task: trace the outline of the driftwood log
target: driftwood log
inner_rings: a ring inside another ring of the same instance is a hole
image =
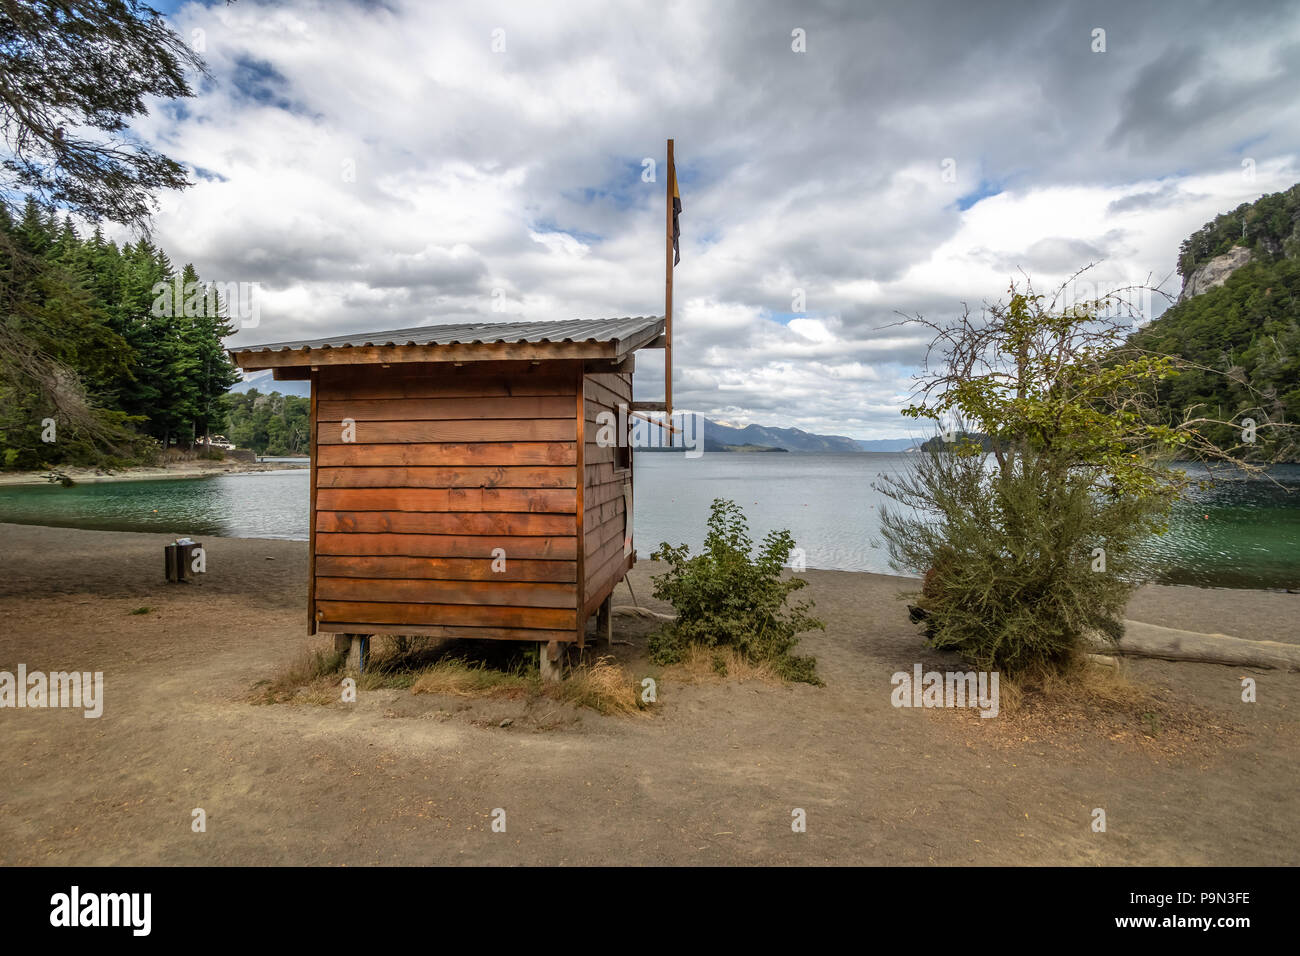
[[[1273,641],[1243,639],[1221,634],[1193,632],[1126,619],[1124,636],[1117,645],[1097,635],[1092,641],[1096,654],[1089,655],[1096,663],[1115,666],[1111,655],[1142,657],[1175,661],[1198,662],[1283,670],[1300,671],[1300,645]],[[653,611],[644,607],[623,605],[612,608],[615,614],[674,621],[676,615]],[[915,622],[924,621],[926,615],[921,609],[909,607],[910,617]]]
[[[1300,645],[1273,641],[1244,639],[1216,633],[1201,633],[1126,620],[1124,635],[1117,645],[1096,633],[1089,641],[1095,652],[1087,656],[1096,663],[1114,667],[1113,655],[1141,657],[1174,661],[1199,662],[1282,670],[1300,671]],[[909,617],[915,623],[924,622],[929,616],[923,609],[908,605]]]
[[[1105,653],[1177,661],[1198,662],[1300,671],[1300,644],[1244,639],[1221,634],[1192,632],[1135,621],[1125,620],[1125,634],[1117,645],[1099,638],[1093,639],[1097,650]]]
[[[637,616],[645,618],[657,619],[671,621],[676,619],[676,615],[668,613],[658,612],[639,606],[620,605],[613,607],[613,613],[617,615],[628,616]]]

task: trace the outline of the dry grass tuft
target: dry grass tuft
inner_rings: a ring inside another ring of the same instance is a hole
[[[521,669],[501,670],[489,667],[481,662],[473,662],[462,659],[446,659],[428,666],[418,672],[410,686],[413,694],[445,694],[462,697],[495,697],[516,698],[533,695],[540,680],[523,673]]]
[[[666,674],[683,683],[694,684],[718,684],[727,681],[745,682],[749,679],[782,686],[785,682],[768,662],[754,662],[734,648],[726,646],[711,648],[693,644],[684,650],[682,660],[665,668]]]
[[[572,667],[565,680],[554,684],[541,681],[535,655],[521,654],[514,648],[489,648],[486,656],[437,656],[447,649],[399,642],[376,642],[365,673],[357,677],[358,690],[408,689],[415,694],[443,694],[462,698],[547,699],[612,715],[638,715],[647,713],[640,704],[640,682],[622,665],[607,657]],[[249,698],[257,703],[297,702],[327,705],[338,702],[344,655],[318,650],[305,650],[280,675],[256,684]]]
[[[558,683],[542,684],[543,693],[550,698],[589,708],[605,715],[642,715],[647,713],[641,706],[639,682],[626,668],[607,657],[601,657],[591,664],[574,667],[566,679]]]
[[[1061,671],[1044,668],[1009,678],[1004,675],[1000,682],[1000,711],[1008,716],[1049,706],[1058,709],[1082,708],[1097,711],[1122,711],[1143,710],[1149,707],[1153,700],[1150,688],[1133,683],[1119,667],[1101,665],[1080,657]]]
[[[981,736],[985,741],[1017,747],[1049,743],[1068,751],[1078,751],[1100,738],[1168,756],[1211,752],[1240,734],[1240,728],[1219,714],[1163,688],[1133,682],[1120,666],[1106,666],[1081,657],[1059,673],[1048,670],[1000,679],[998,718],[980,718],[976,709],[945,712],[981,725]]]
[[[262,704],[279,703],[300,699],[315,703],[327,703],[339,696],[334,683],[328,679],[340,673],[346,655],[324,650],[304,649],[280,674],[269,680],[260,681],[254,684],[250,697],[252,702]]]

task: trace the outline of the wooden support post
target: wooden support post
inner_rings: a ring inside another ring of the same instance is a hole
[[[334,639],[334,648],[336,653],[345,653],[346,657],[344,665],[344,672],[350,674],[359,674],[364,672],[364,667],[369,657],[369,636],[357,634],[335,634]]]
[[[562,657],[559,642],[555,641],[539,642],[539,662],[542,681],[557,682],[562,679]]]
[[[602,640],[608,645],[612,643],[612,593],[607,596],[599,607],[596,620],[596,634],[597,640]]]

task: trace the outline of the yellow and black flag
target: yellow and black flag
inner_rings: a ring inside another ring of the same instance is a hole
[[[679,217],[682,211],[682,203],[678,187],[675,163],[670,156],[670,167],[669,171],[672,195],[672,239],[674,255],[674,266],[680,262],[680,250],[679,246],[680,234]]]

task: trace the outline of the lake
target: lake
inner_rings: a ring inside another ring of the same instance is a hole
[[[897,454],[707,454],[693,460],[665,452],[636,455],[635,537],[639,554],[646,558],[662,540],[700,546],[711,501],[717,496],[736,499],[749,517],[755,542],[769,530],[789,528],[811,568],[891,573],[878,531],[878,509],[888,501],[870,486],[879,474],[907,467],[908,456]],[[0,522],[198,535],[307,539],[308,475],[306,469],[192,479],[136,481],[62,486],[0,486]],[[1300,588],[1300,466],[1286,465],[1270,470],[1275,481],[1224,481],[1194,492],[1176,507],[1169,532],[1149,542],[1145,550],[1159,582],[1238,588]]]

